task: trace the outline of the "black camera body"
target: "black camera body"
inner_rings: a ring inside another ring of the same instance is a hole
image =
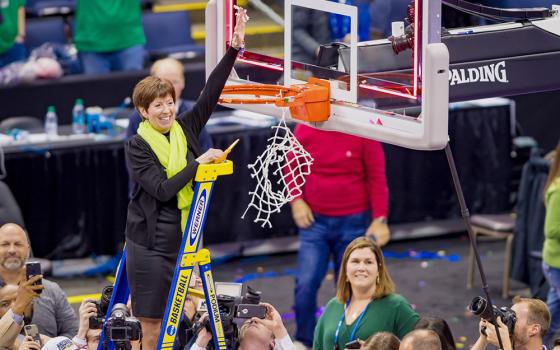
[[[113,286],[107,286],[102,289],[100,300],[94,301],[97,311],[97,316],[93,316],[89,318],[89,329],[101,329],[103,326],[103,322],[108,310],[108,307],[112,296]]]
[[[234,305],[234,317],[237,318],[248,319],[253,317],[262,318],[266,318],[266,307],[259,304],[261,300],[261,292],[253,289],[248,286],[246,294],[240,298],[236,298]]]
[[[238,337],[238,330],[234,319],[249,319],[253,317],[261,318],[265,318],[267,310],[265,306],[259,304],[261,300],[261,292],[253,289],[248,286],[246,294],[241,297],[235,297],[219,294],[217,298],[218,303],[217,308],[221,318],[224,334],[228,348],[233,348],[233,345],[237,343]],[[210,320],[211,319],[207,318],[199,324],[198,329],[204,327],[211,333]],[[208,309],[212,308],[212,305],[207,305]]]
[[[115,345],[122,344],[127,344],[131,341],[140,340],[142,336],[142,333],[140,321],[134,317],[130,316],[128,309],[124,304],[119,303],[114,305],[110,315],[105,322],[103,328],[106,339],[115,343]]]
[[[498,307],[494,304],[491,310],[488,306],[488,303],[486,299],[479,296],[474,298],[469,306],[469,310],[475,315],[492,323],[494,313],[495,318],[500,317],[502,321],[507,327],[510,335],[513,335],[515,324],[517,319],[516,314],[511,308],[505,307]],[[484,333],[485,329],[483,329],[480,331]]]

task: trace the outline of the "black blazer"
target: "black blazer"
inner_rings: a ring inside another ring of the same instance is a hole
[[[173,177],[168,179],[163,167],[146,141],[137,134],[129,139],[125,145],[126,164],[131,175],[135,182],[132,197],[128,207],[126,230],[126,238],[145,247],[152,248],[155,234],[156,224],[161,206],[172,200],[178,213],[176,194],[195,176],[199,164],[194,159],[200,155],[199,135],[213,111],[237,57],[238,50],[230,48],[211,74],[200,96],[191,110],[182,114],[177,120],[183,129],[187,140],[188,147],[187,158],[188,162],[186,167]]]

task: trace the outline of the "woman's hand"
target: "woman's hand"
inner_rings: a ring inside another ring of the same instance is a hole
[[[241,7],[237,6],[236,23],[232,39],[231,46],[236,49],[239,49],[244,46],[244,40],[245,34],[246,24],[249,18],[246,13],[247,10]]]
[[[196,159],[196,161],[200,164],[207,164],[219,158],[223,155],[223,151],[219,149],[215,149],[211,148],[210,149]]]
[[[308,228],[314,221],[312,210],[304,200],[299,198],[291,202],[291,206],[293,219],[299,228]]]

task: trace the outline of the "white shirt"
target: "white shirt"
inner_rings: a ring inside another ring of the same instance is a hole
[[[275,344],[274,350],[295,350],[295,347],[289,335],[286,335],[285,337],[278,339],[276,339]]]

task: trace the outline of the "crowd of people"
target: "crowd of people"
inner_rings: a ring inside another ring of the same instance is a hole
[[[328,303],[318,321],[314,334],[313,349],[438,350],[456,349],[455,340],[447,323],[442,318],[418,315],[404,298],[398,294],[385,264],[381,250],[375,242],[364,236],[353,240],[344,251],[335,296]],[[98,349],[101,327],[92,328],[90,318],[98,316],[98,309],[93,300],[85,299],[80,306],[77,317],[66,299],[66,295],[57,284],[40,276],[26,277],[25,265],[30,255],[30,245],[26,231],[16,224],[6,224],[0,227],[0,292],[0,349]],[[544,338],[550,327],[551,315],[546,304],[542,300],[516,297],[511,308],[516,318],[512,330],[498,318],[496,323],[504,349],[530,350],[545,349]],[[266,310],[265,318],[250,318],[239,324],[234,349],[262,349],[293,350],[297,349],[288,333],[280,315],[273,305],[262,302]],[[201,325],[208,314],[197,311],[198,298],[190,294],[184,304],[182,334],[178,338],[176,348],[187,350],[213,349],[212,334],[208,329]],[[480,337],[471,349],[478,350],[486,349],[488,345],[499,346],[495,325],[490,320],[480,319]],[[39,333],[39,340],[23,333],[24,325],[35,325]],[[131,343],[132,349],[155,349],[143,341]],[[196,278],[193,288],[203,290],[200,278]],[[554,344],[553,350],[560,350],[560,345]],[[129,304],[130,311],[134,315],[134,307]]]
[[[141,3],[136,0],[126,0],[117,2],[76,0],[75,20],[72,30],[74,43],[78,51],[82,65],[85,74],[95,74],[125,70],[138,70],[143,68],[145,55],[144,46],[146,41],[141,20]],[[26,0],[8,0],[0,2],[0,9],[3,20],[0,24],[0,68],[11,63],[26,59],[28,54],[25,44],[26,36],[25,24],[26,20],[25,8]]]

